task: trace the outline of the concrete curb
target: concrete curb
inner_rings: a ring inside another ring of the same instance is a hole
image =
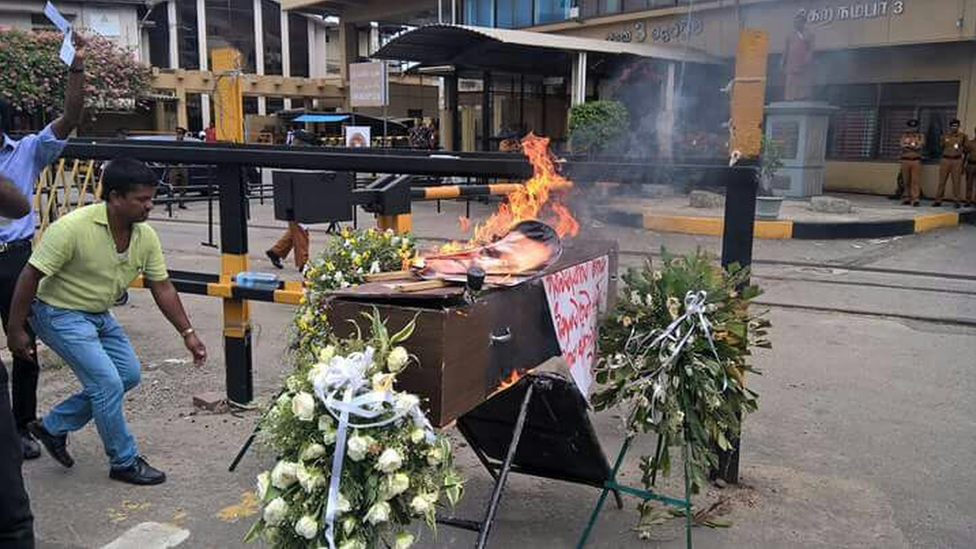
[[[754,221],[755,238],[774,239],[852,239],[877,238],[909,235],[962,224],[976,224],[976,209],[962,212],[950,212],[915,216],[911,219],[832,223],[783,221]],[[605,213],[605,221],[612,224],[655,231],[708,236],[722,236],[724,222],[721,218],[705,217],[656,215],[612,210]]]

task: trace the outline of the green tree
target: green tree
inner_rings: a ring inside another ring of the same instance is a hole
[[[62,34],[55,32],[30,32],[14,29],[0,31],[0,94],[17,109],[31,113],[50,109],[61,110],[63,103],[67,71],[59,56]],[[88,37],[88,47],[86,89],[86,106],[98,109],[133,111],[137,101],[150,87],[151,68],[136,61],[132,51],[120,47],[103,37],[93,35]]]
[[[570,112],[569,129],[572,148],[575,152],[597,154],[612,148],[620,143],[629,130],[629,113],[620,101],[594,101],[578,105],[572,108]]]

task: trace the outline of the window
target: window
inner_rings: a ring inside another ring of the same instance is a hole
[[[283,98],[279,97],[268,97],[266,101],[266,111],[268,115],[270,115],[278,112],[284,110],[284,102]]]
[[[167,4],[158,4],[151,8],[148,20],[150,24],[149,32],[150,65],[154,67],[165,68],[171,68],[169,50],[170,46],[169,33],[169,21]]]
[[[42,13],[31,13],[31,22],[32,30],[37,31],[41,31],[48,30],[53,31],[58,30],[52,22]],[[76,18],[75,14],[62,13],[65,19],[71,24]]]
[[[569,19],[569,12],[572,4],[571,0],[535,0],[535,24],[539,25],[543,24],[563,21]]]
[[[208,56],[212,56],[212,50],[225,47],[233,47],[241,53],[242,69],[247,73],[255,73],[256,49],[255,42],[253,0],[205,0],[207,32],[207,46]]]
[[[305,17],[293,13],[289,13],[289,33],[290,55],[290,76],[301,77],[309,77],[309,54],[308,31],[308,23]]]
[[[465,18],[466,23],[474,26],[495,27],[493,14],[494,10],[494,0],[468,0],[465,4],[466,9]]]
[[[268,75],[282,75],[282,45],[280,7],[277,2],[270,0],[262,0],[262,26],[264,34],[264,72]]]
[[[862,160],[896,160],[900,155],[900,137],[907,127],[907,121],[913,118],[920,119],[920,129],[926,137],[927,143],[924,155],[928,158],[940,158],[939,139],[951,119],[956,116],[959,88],[959,82],[896,83],[894,84],[827,86],[819,91],[819,97],[839,109],[830,119],[827,154],[829,159]]]
[[[179,58],[180,68],[192,70],[200,70],[199,52],[197,7],[196,0],[178,0],[178,9],[177,13]]]
[[[501,28],[517,28],[528,27],[532,25],[532,3],[524,0],[497,0],[497,26]]]

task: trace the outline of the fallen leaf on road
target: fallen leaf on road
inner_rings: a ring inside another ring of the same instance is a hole
[[[255,515],[258,511],[258,502],[255,493],[251,491],[247,491],[242,494],[240,503],[228,506],[224,508],[216,514],[216,517],[226,522],[236,522],[238,519]]]

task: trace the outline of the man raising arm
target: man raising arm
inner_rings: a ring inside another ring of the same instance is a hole
[[[74,60],[68,71],[63,115],[39,132],[26,135],[16,141],[6,134],[13,130],[13,108],[0,96],[0,173],[7,177],[19,193],[29,198],[33,195],[34,185],[41,171],[61,154],[67,137],[73,132],[82,118],[84,105],[86,42],[78,33],[73,33],[77,50]],[[0,312],[4,325],[8,324],[11,300],[16,282],[31,253],[31,244],[35,226],[35,216],[29,211],[0,227]],[[36,419],[37,407],[36,391],[39,373],[38,365],[32,360],[15,356],[12,367],[12,407],[16,425],[21,437],[21,447],[25,460],[40,457],[40,449],[27,430],[27,424]]]
[[[119,158],[107,164],[103,177],[102,202],[81,208],[63,217],[49,227],[16,284],[8,330],[8,345],[15,355],[31,359],[33,348],[23,325],[28,317],[36,335],[68,363],[84,389],[55,406],[42,420],[29,423],[30,431],[59,463],[70,468],[74,463],[66,447],[67,433],[79,430],[93,418],[110,461],[110,478],[134,484],[158,484],[165,481],[165,474],[149,465],[138,453],[123,414],[124,393],[139,384],[140,364],[126,334],[109,311],[115,300],[140,273],[148,282],[157,305],[180,334],[197,367],[206,361],[206,349],[194,332],[165,268],[160,241],[147,221],[158,179],[149,167],[134,159]]]

